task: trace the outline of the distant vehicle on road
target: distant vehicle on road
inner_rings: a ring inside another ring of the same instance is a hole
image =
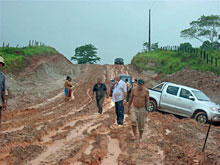
[[[122,58],[117,58],[114,60],[114,64],[123,65],[124,63],[124,59]]]
[[[178,85],[173,83],[165,82],[164,82],[160,84],[152,88],[153,89],[149,88],[150,103],[149,108],[148,110],[152,112],[158,110],[163,111],[182,116],[186,117],[190,117],[193,118],[200,123],[207,123],[212,120],[213,121],[220,121],[220,105],[217,104],[211,101],[204,93],[197,89],[191,88],[186,86]]]

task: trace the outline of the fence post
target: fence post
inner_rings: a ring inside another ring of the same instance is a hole
[[[202,59],[202,54],[203,54],[201,50],[200,51],[200,56]]]
[[[204,50],[203,55],[203,59],[205,60],[206,55]]]
[[[217,60],[219,59],[215,58],[215,64],[217,68]]]

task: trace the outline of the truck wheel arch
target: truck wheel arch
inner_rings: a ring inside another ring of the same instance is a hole
[[[192,117],[193,118],[195,118],[196,114],[200,112],[203,112],[207,114],[204,110],[200,109],[196,109],[193,114]]]
[[[196,121],[201,123],[206,124],[208,123],[208,117],[207,113],[203,110],[199,110],[201,109],[197,110],[196,110],[193,115],[193,117]]]

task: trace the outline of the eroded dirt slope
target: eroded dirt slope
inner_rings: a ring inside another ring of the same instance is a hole
[[[204,92],[215,102],[220,104],[220,91],[219,93],[220,87],[220,77],[216,75],[212,72],[207,71],[207,72],[198,71],[186,68],[176,73],[167,76],[161,81],[167,81],[175,83],[192,87],[200,90]]]
[[[160,80],[156,74],[152,72],[138,73],[129,66],[99,65],[83,65],[79,67],[80,75],[74,80],[74,87],[72,99],[69,103],[63,103],[63,90],[57,87],[56,95],[49,99],[25,109],[14,109],[3,114],[3,125],[0,134],[0,164],[8,165],[57,165],[84,165],[88,164],[93,165],[97,164],[110,165],[135,165],[158,164],[220,164],[220,139],[219,135],[220,129],[212,126],[205,153],[201,152],[208,125],[199,125],[192,119],[179,119],[171,115],[163,114],[156,112],[147,114],[146,124],[142,142],[134,141],[131,140],[131,130],[130,117],[125,114],[125,126],[121,128],[114,128],[115,118],[114,106],[111,101],[106,99],[104,105],[104,113],[103,118],[98,118],[96,105],[95,101],[91,99],[92,88],[98,77],[102,77],[109,88],[110,80],[117,74],[121,73],[128,74],[132,74],[134,78],[144,78],[146,81],[146,86],[151,86]]]
[[[10,94],[9,95],[10,98],[8,102],[8,109],[21,108],[26,108],[37,103],[44,102],[49,98],[53,97],[56,93],[60,92],[60,90],[63,86],[63,82],[68,74],[74,79],[78,77],[82,73],[85,68],[84,66],[74,65],[67,59],[61,54],[57,53],[52,55],[36,55],[30,58],[30,63],[24,71],[20,72],[15,75],[8,73],[6,76],[7,85],[9,89]]]

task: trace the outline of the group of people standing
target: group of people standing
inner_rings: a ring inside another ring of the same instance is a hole
[[[135,88],[131,89],[128,83],[128,80],[125,81],[121,80],[120,76],[116,76],[115,78],[115,82],[111,85],[109,96],[108,94],[106,85],[102,82],[101,78],[98,78],[96,83],[93,88],[93,99],[96,92],[96,101],[98,109],[99,117],[102,117],[103,110],[102,106],[104,101],[105,95],[108,99],[110,95],[111,98],[112,96],[112,101],[115,102],[115,108],[117,124],[117,127],[123,127],[124,123],[124,107],[127,103],[128,105],[128,112],[129,116],[131,110],[131,119],[133,135],[132,139],[135,140],[137,139],[137,128],[138,126],[139,134],[139,139],[142,139],[142,137],[144,129],[145,122],[147,109],[149,105],[150,100],[149,97],[149,92],[144,86],[144,80],[141,79],[134,82],[134,87]]]
[[[110,88],[110,92],[109,94],[106,85],[103,83],[101,78],[98,78],[96,83],[93,88],[93,92],[92,99],[96,98],[96,102],[98,109],[99,118],[103,117],[103,103],[106,96],[108,100],[110,95],[111,98],[112,96],[112,100],[115,104],[116,119],[117,123],[116,127],[123,127],[124,125],[124,106],[127,105],[128,109],[128,115],[132,114],[131,115],[131,120],[133,135],[132,139],[135,140],[137,139],[137,127],[139,131],[139,139],[142,139],[145,123],[146,115],[150,100],[149,97],[149,92],[144,86],[144,80],[140,79],[139,80],[135,79],[133,83],[133,88],[131,88],[131,84],[129,83],[127,78],[124,82],[122,79],[121,79],[119,75],[115,77],[115,81],[114,82]],[[71,98],[72,88],[71,78],[68,75],[64,84],[65,102],[70,100],[69,99]]]

